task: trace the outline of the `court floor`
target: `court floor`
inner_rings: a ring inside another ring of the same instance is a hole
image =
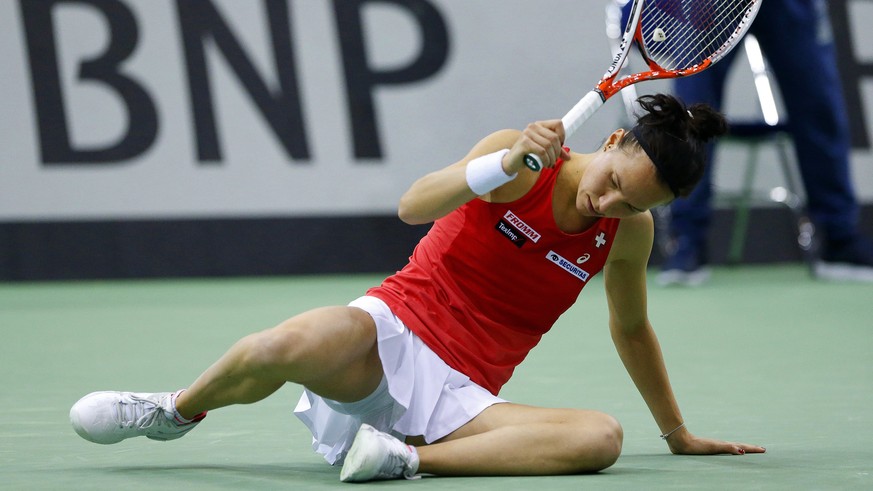
[[[605,298],[598,278],[530,355],[500,395],[519,403],[593,408],[613,414],[624,425],[624,454],[614,466],[596,475],[517,478],[427,478],[413,482],[397,481],[358,485],[362,487],[408,486],[415,489],[577,490],[740,489],[873,489],[873,285],[824,283],[811,280],[800,266],[718,268],[706,288],[650,288],[649,313],[660,339],[675,391],[689,428],[698,435],[761,444],[769,450],[763,455],[698,457],[672,456],[658,436],[659,431],[612,348],[606,324]],[[68,409],[81,395],[96,390],[170,391],[185,386],[239,338],[311,307],[346,303],[382,278],[377,275],[284,278],[0,284],[0,327],[5,338],[0,345],[0,477],[0,489],[351,489],[338,481],[339,469],[330,467],[311,451],[309,434],[291,413],[300,391],[290,384],[260,404],[215,410],[198,428],[181,440],[163,443],[137,439],[106,447],[82,441],[69,426]]]

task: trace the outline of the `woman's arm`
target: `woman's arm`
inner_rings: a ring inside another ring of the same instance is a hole
[[[647,212],[622,220],[605,270],[605,283],[610,315],[610,328],[613,341],[623,363],[650,410],[663,435],[678,429],[666,438],[671,451],[678,454],[756,453],[764,451],[763,447],[738,443],[733,443],[695,437],[682,425],[684,421],[673,393],[657,338],[647,316],[646,281],[646,269],[654,235],[651,214]]]
[[[533,153],[541,156],[543,162],[554,162],[558,157],[570,158],[562,147],[564,134],[560,120],[531,123],[524,131],[504,130],[492,134],[478,142],[462,160],[418,179],[401,198],[398,210],[399,218],[410,225],[428,223],[442,217],[478,196],[485,201],[510,201],[518,198],[528,191],[536,179],[536,175],[527,169],[523,163],[524,154]],[[503,172],[508,176],[518,174],[517,178],[485,194],[477,195],[469,186],[467,180],[467,165],[471,160],[505,149],[511,149],[502,159]]]

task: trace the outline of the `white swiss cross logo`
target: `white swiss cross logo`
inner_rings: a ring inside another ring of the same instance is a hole
[[[606,244],[606,237],[604,232],[601,232],[600,234],[595,237],[596,247],[599,248],[604,245]]]

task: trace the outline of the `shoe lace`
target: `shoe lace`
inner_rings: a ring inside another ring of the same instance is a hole
[[[160,404],[152,400],[133,395],[131,395],[129,401],[121,401],[116,405],[117,413],[116,417],[120,427],[125,427],[129,428],[136,427],[142,429],[149,428],[153,426],[162,426],[169,423]]]

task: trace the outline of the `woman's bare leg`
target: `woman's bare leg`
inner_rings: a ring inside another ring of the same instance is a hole
[[[245,404],[259,401],[273,393],[287,382],[294,382],[305,386],[321,396],[345,402],[363,399],[378,387],[383,373],[376,345],[376,330],[372,317],[361,309],[350,307],[328,307],[310,311],[292,318],[273,328],[247,336],[232,346],[228,352],[209,368],[184,392],[176,399],[176,409],[184,418],[190,418],[202,412],[234,404]]]
[[[435,444],[416,447],[420,460],[419,472],[440,475],[543,475],[572,474],[602,470],[612,465],[620,455],[623,435],[621,427],[614,418],[601,412],[569,409],[551,409],[505,403],[490,407],[465,426]]]

